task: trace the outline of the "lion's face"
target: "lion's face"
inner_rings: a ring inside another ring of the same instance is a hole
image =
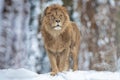
[[[54,5],[55,6],[51,6],[47,8],[46,7],[45,13],[46,19],[48,23],[46,24],[50,25],[46,27],[52,30],[61,30],[66,26],[62,26],[65,25],[66,21],[68,21],[68,15],[64,8],[60,6],[56,5],[58,6]]]
[[[55,30],[61,30],[63,26],[62,26],[65,20],[65,18],[63,17],[65,17],[62,11],[58,10],[55,10],[51,12],[51,15],[50,13],[48,17],[49,19],[51,27],[50,25],[50,27]]]

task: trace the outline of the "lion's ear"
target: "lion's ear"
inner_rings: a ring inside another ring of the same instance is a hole
[[[68,11],[64,5],[62,8],[67,14],[68,12]]]
[[[49,7],[47,7],[44,12],[44,16],[45,14],[46,16],[49,11]]]

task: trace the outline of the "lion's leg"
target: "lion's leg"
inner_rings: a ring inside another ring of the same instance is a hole
[[[59,55],[60,59],[59,57],[59,63],[58,68],[59,66],[59,71],[62,72],[63,71],[63,67],[65,63],[64,64],[65,60],[64,62],[65,58],[66,57],[62,54],[64,53],[60,53],[60,57]]]
[[[57,55],[57,65],[59,72],[60,70],[59,69],[60,61],[61,57],[60,59],[60,55]]]
[[[66,53],[66,59],[65,57],[66,61],[65,59],[65,65],[64,69],[65,71],[69,69],[69,60],[70,52],[70,48],[67,49],[65,55]]]
[[[69,66],[69,57],[70,49],[67,49],[65,50],[61,53],[60,54],[59,66],[59,70],[62,71],[60,72],[68,70]]]
[[[51,64],[52,70],[51,75],[53,75],[53,76],[59,72],[58,69],[56,59],[56,57],[53,53],[49,52],[48,53],[49,59]]]
[[[76,70],[78,70],[78,50],[77,52],[78,48],[77,50],[75,46],[71,51],[73,60],[73,68],[74,72]]]

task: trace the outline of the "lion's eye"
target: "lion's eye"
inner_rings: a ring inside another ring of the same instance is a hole
[[[59,18],[62,18],[62,15],[60,15]]]
[[[52,15],[51,18],[51,19],[55,19]]]
[[[59,16],[62,17],[62,15]]]

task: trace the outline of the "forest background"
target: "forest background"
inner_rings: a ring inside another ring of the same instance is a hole
[[[88,70],[109,71],[120,71],[120,0],[0,0],[0,69],[15,68],[26,68],[30,70],[34,71],[38,73],[46,73],[50,71],[50,65],[48,57],[46,53],[41,35],[41,32],[39,32],[40,28],[38,20],[43,14],[44,9],[49,5],[57,3],[62,5],[66,7],[69,13],[70,19],[73,21],[75,21],[79,28],[81,32],[81,45],[79,53],[79,69],[82,70]]]

